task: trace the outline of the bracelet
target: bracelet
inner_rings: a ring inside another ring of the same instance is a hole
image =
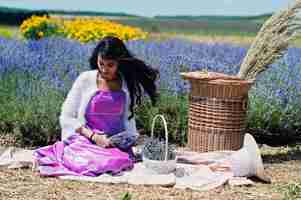
[[[91,132],[93,133],[89,136],[89,139],[93,141],[93,137],[95,134],[95,132]]]

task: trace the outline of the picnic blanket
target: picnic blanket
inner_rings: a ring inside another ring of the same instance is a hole
[[[212,171],[210,165],[224,160],[234,152],[230,151],[227,151],[204,153],[191,152],[183,150],[179,150],[177,153],[178,163],[175,172],[166,175],[158,174],[144,166],[142,162],[135,164],[133,169],[129,171],[125,171],[117,175],[103,174],[97,177],[81,176],[59,176],[60,179],[69,180],[88,181],[104,183],[124,183],[138,185],[153,185],[173,187],[182,189],[189,188],[194,190],[205,191],[227,184],[234,185],[249,185],[254,183],[252,181],[244,177],[234,177],[232,171]],[[33,150],[30,150],[13,147],[0,147],[0,169],[7,168],[11,169],[22,168],[32,168],[32,170],[37,170],[37,166],[34,165],[33,158]]]

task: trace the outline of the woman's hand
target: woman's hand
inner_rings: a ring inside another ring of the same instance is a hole
[[[92,139],[96,144],[97,145],[105,148],[111,146],[110,140],[105,136],[107,135],[104,135],[94,134],[92,138]]]
[[[83,126],[79,128],[75,131],[78,133],[88,138],[90,138],[90,137],[93,133],[93,131]]]
[[[103,147],[107,147],[111,146],[111,142],[110,141],[102,131],[97,131],[97,130],[93,133],[94,132],[90,129],[85,127],[81,127],[75,132],[78,132],[82,135],[90,139],[96,143],[96,145]]]

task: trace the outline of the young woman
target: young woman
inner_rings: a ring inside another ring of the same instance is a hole
[[[52,145],[40,148],[34,151],[34,157],[40,174],[49,176],[68,175],[79,175],[96,176],[104,172],[118,173],[123,170],[133,168],[133,156],[132,147],[136,142],[138,135],[135,122],[135,107],[141,103],[145,91],[148,95],[154,105],[158,97],[155,82],[158,76],[158,71],[145,64],[143,61],[133,57],[121,40],[115,37],[105,37],[99,42],[94,50],[90,59],[91,70],[81,73],[74,83],[63,104],[60,118],[60,123],[62,130],[62,141],[56,143]]]

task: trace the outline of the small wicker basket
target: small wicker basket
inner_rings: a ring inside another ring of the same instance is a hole
[[[196,151],[203,152],[225,150],[238,150],[242,146],[248,106],[248,92],[252,85],[253,81],[239,79],[238,77],[214,72],[201,72],[197,71],[195,72],[181,73],[183,78],[190,81],[191,85],[191,90],[189,98],[188,137],[188,146],[191,150]]]
[[[162,160],[153,160],[149,159],[144,156],[143,157],[143,163],[145,167],[150,169],[154,171],[159,174],[168,174],[174,172],[176,168],[176,158],[173,160],[168,160],[168,136],[167,123],[163,115],[156,115],[153,119],[151,130],[151,139],[155,138],[154,137],[154,128],[157,117],[158,119],[159,117],[162,121],[164,126],[165,132],[165,159],[161,161]]]

